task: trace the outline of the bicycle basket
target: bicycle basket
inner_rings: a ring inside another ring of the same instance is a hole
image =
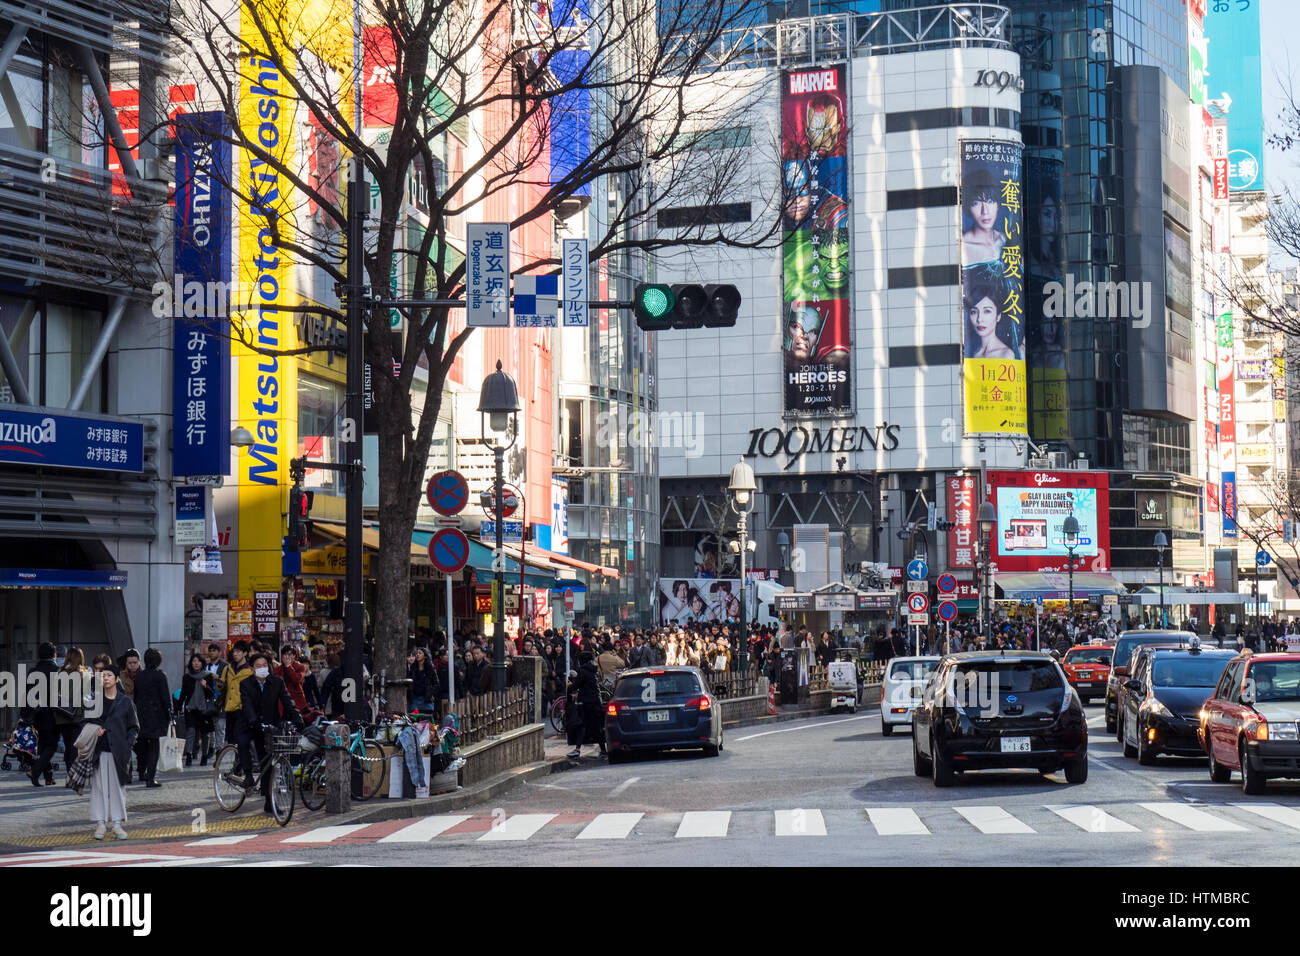
[[[300,749],[300,736],[297,732],[291,733],[277,733],[272,734],[270,739],[271,743],[270,748],[272,755],[286,755],[298,753]]]

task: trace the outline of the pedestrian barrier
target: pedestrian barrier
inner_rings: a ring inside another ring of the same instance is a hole
[[[501,692],[491,692],[480,695],[471,695],[456,701],[449,709],[460,718],[460,743],[462,747],[478,743],[509,731],[521,728],[530,723],[528,687],[516,686]],[[443,713],[447,713],[448,703],[443,701]]]

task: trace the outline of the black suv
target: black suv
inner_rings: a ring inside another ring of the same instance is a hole
[[[936,786],[951,786],[955,773],[980,769],[1033,768],[1047,775],[1063,768],[1069,783],[1081,783],[1087,780],[1087,726],[1084,708],[1057,661],[1049,653],[984,651],[947,655],[925,687],[921,701],[912,718],[914,769],[917,776],[931,775]]]
[[[1159,754],[1195,757],[1205,756],[1198,735],[1202,705],[1213,693],[1228,662],[1237,655],[1233,650],[1202,649],[1197,642],[1186,648],[1145,647],[1135,656],[1134,671],[1119,689],[1119,735],[1125,757],[1136,757],[1142,765],[1152,765]]]

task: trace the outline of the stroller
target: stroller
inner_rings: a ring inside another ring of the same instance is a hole
[[[13,758],[17,758],[19,769],[26,773],[30,771],[30,767],[38,752],[38,741],[36,732],[30,721],[20,718],[17,726],[9,737],[4,753],[0,758],[0,770],[13,770]]]

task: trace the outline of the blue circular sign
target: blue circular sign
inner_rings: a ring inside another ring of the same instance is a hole
[[[908,578],[912,580],[924,580],[928,574],[928,563],[922,558],[914,558],[908,564],[906,570]]]
[[[437,531],[430,540],[428,547],[428,553],[433,566],[439,571],[445,574],[453,574],[458,572],[467,564],[470,548],[468,538],[457,528],[444,528]]]
[[[447,470],[435,474],[430,478],[427,488],[427,499],[430,506],[436,513],[445,516],[453,516],[460,513],[468,503],[469,489],[467,481],[458,471]]]
[[[937,611],[939,617],[945,621],[950,621],[955,619],[958,612],[957,605],[951,601],[944,601],[939,604]]]
[[[1258,567],[1265,567],[1270,563],[1271,557],[1268,552],[1262,550],[1257,552],[1256,557],[1256,563]]]

